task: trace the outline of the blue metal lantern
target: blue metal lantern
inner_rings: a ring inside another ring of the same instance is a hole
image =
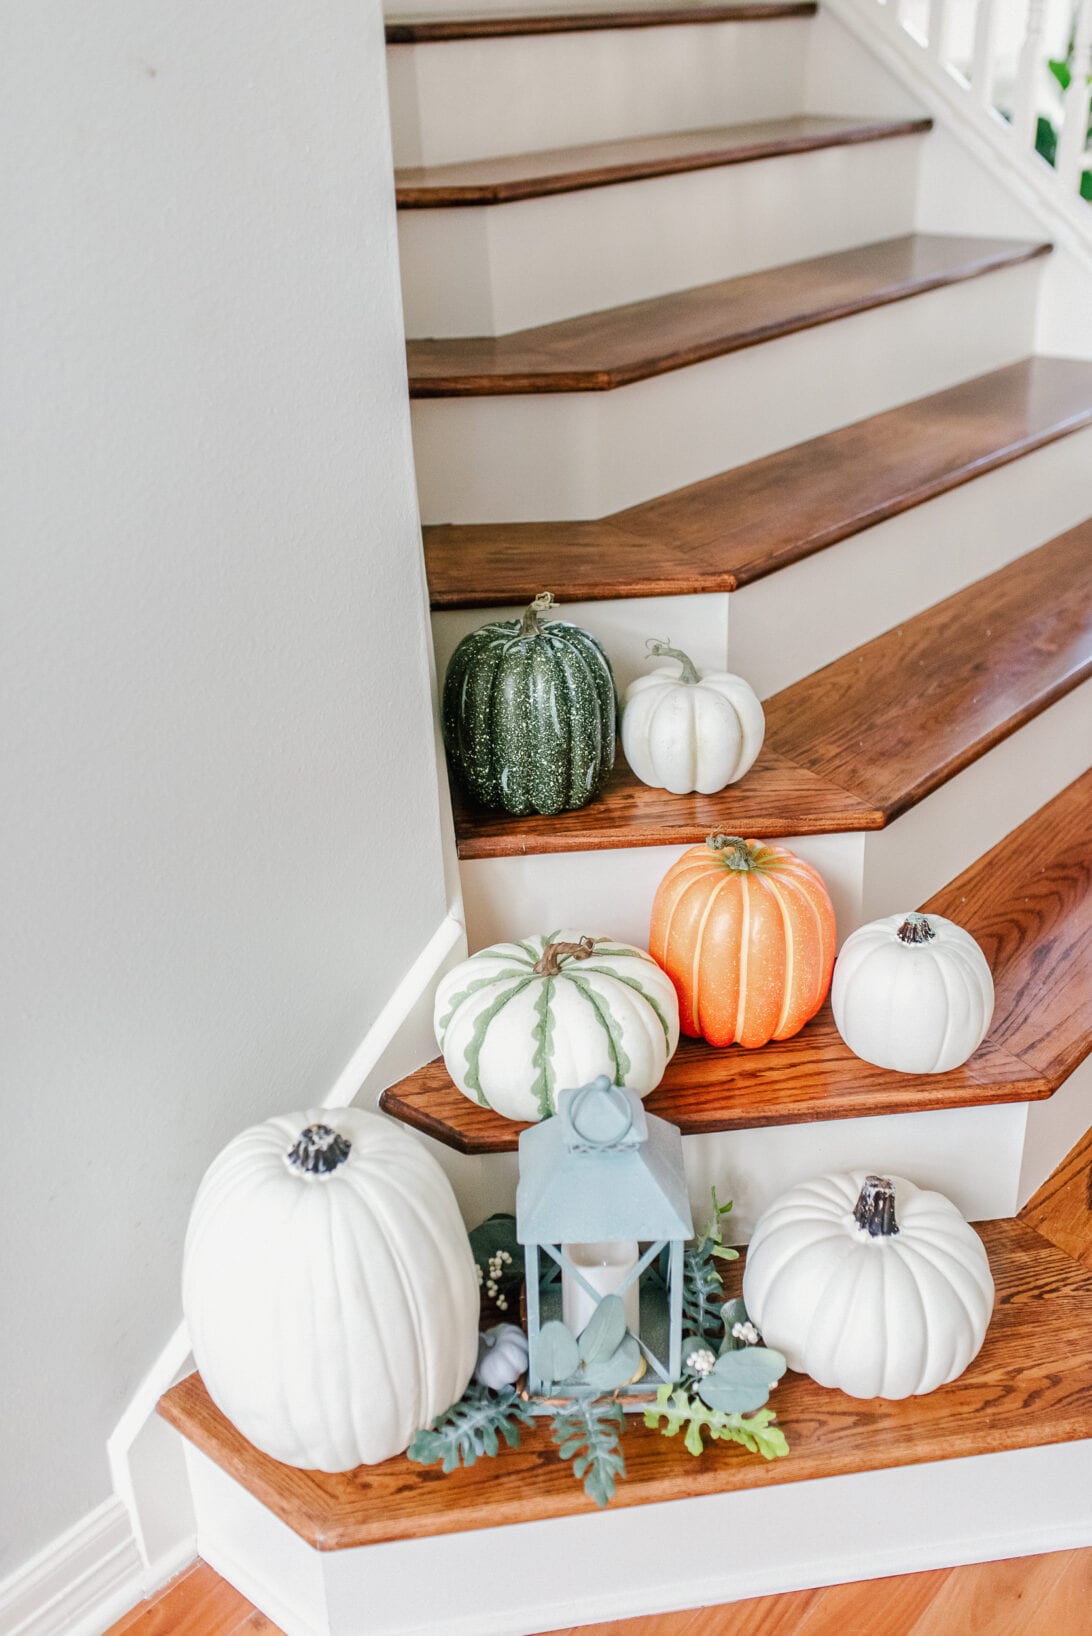
[[[518,1241],[525,1247],[530,1394],[575,1396],[580,1387],[567,1380],[558,1389],[556,1373],[546,1366],[547,1341],[562,1321],[574,1338],[581,1336],[606,1295],[622,1298],[627,1326],[645,1363],[640,1377],[620,1386],[619,1397],[640,1400],[654,1394],[661,1382],[677,1382],[681,1371],[683,1248],[694,1234],[678,1127],[647,1113],[637,1093],[602,1076],[590,1084],[560,1093],[557,1117],[529,1127],[520,1136],[516,1223]]]

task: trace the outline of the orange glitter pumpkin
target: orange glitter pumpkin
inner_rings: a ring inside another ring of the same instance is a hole
[[[819,871],[785,847],[714,834],[679,858],[660,883],[653,903],[650,942],[651,957],[672,977],[679,994],[681,1031],[722,1047],[736,1042],[750,1049],[795,1035],[819,1009],[829,990],[836,949],[835,914]]]

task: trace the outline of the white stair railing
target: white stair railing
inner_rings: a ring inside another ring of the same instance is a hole
[[[1092,85],[1092,0],[1075,0],[1066,40],[1059,40],[1060,19],[1057,0],[834,0],[836,10],[850,9],[882,30],[904,56],[916,53],[924,71],[942,77],[950,97],[958,91],[966,117],[982,122],[995,146],[1002,142],[1016,166],[1029,169],[1088,243],[1092,243],[1092,205],[1081,198],[1082,176],[1092,168],[1088,138]],[[1049,119],[1057,135],[1053,166],[1035,151],[1040,118]],[[1071,78],[1063,95],[1050,70],[1047,58],[1064,54],[1067,42],[1071,45],[1068,57]],[[1027,7],[1022,38],[1020,32],[1019,6]]]

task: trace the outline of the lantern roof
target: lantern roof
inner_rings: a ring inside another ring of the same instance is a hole
[[[593,1243],[635,1239],[649,1241],[688,1239],[694,1234],[679,1128],[646,1112],[637,1093],[602,1076],[591,1084],[559,1093],[557,1116],[527,1128],[519,1138],[519,1180],[516,1203],[517,1237],[520,1243]]]

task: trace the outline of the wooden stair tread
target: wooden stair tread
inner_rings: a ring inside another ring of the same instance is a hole
[[[771,1400],[791,1446],[788,1457],[769,1463],[732,1446],[717,1446],[695,1460],[677,1438],[668,1440],[636,1423],[627,1429],[624,1447],[628,1477],[618,1485],[615,1508],[1092,1438],[1092,1274],[1019,1220],[980,1223],[997,1287],[997,1307],[981,1353],[960,1379],[924,1397],[895,1402],[854,1400],[796,1375],[785,1376]],[[262,1455],[217,1411],[196,1373],[172,1388],[160,1402],[160,1414],[296,1533],[322,1551],[589,1513],[595,1510],[549,1440],[548,1424],[526,1431],[522,1446],[447,1476],[399,1458],[339,1475],[293,1470]]]
[[[818,0],[738,0],[730,4],[716,3],[705,4],[633,4],[616,8],[575,8],[568,10],[514,10],[510,13],[457,15],[447,13],[387,18],[385,25],[386,44],[408,44],[527,35],[772,20],[815,15]]]
[[[900,136],[922,134],[932,127],[928,118],[890,120],[800,115],[768,121],[624,138],[515,155],[506,155],[444,164],[397,168],[395,176],[397,206],[404,209],[492,205],[667,175]]]
[[[542,564],[548,560],[569,601],[732,591],[1092,424],[1092,360],[1032,357],[595,521],[427,526],[424,530],[426,567],[432,608],[504,607],[529,601],[541,588]]]
[[[795,1037],[751,1052],[738,1047],[722,1050],[685,1038],[647,1106],[689,1135],[713,1131],[1033,1100],[1047,1098],[1092,1047],[1092,892],[1092,772],[1088,772],[931,898],[923,909],[958,921],[980,941],[995,977],[996,1009],[987,1040],[963,1068],[937,1076],[910,1076],[876,1068],[853,1055],[838,1034],[828,1005]],[[455,1088],[440,1058],[384,1091],[380,1106],[394,1117],[464,1153],[514,1151],[523,1126],[477,1105]]]
[[[407,342],[410,395],[416,398],[509,395],[610,390],[1026,262],[1049,252],[1050,245],[1034,242],[913,234],[498,337],[412,339]]]
[[[776,749],[798,764],[857,793],[894,819],[1092,674],[1092,518],[766,700],[767,734]]]

